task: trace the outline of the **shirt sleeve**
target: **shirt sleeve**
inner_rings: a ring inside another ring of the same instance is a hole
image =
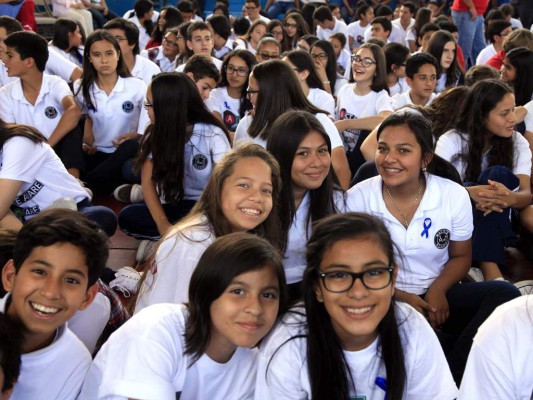
[[[453,241],[464,241],[469,239],[472,237],[473,229],[473,217],[472,208],[469,195],[465,188],[458,184],[454,184],[454,189],[449,191],[448,193],[453,193],[449,198],[449,203],[452,208],[451,214],[452,216],[452,230],[450,238]]]
[[[528,141],[518,132],[513,132],[514,152],[514,156],[515,160],[514,164],[513,173],[516,175],[524,175],[531,176],[532,158],[532,154],[529,145]]]
[[[40,169],[42,164],[42,160],[45,153],[44,144],[36,143],[27,138],[21,137],[15,137],[8,140],[4,145],[2,151],[3,158],[0,170],[0,179],[10,179],[30,183],[35,180],[37,173]]]
[[[387,111],[393,112],[394,110],[392,106],[392,102],[391,98],[388,93],[384,90],[383,89],[380,93],[379,91],[376,101],[376,110],[377,114],[378,114],[382,112]]]
[[[231,147],[226,135],[221,129],[217,127],[213,127],[214,133],[213,131],[213,136],[211,140],[210,149],[212,160],[215,164],[222,159],[227,152],[231,150]]]
[[[45,71],[51,75],[55,75],[60,77],[67,82],[70,82],[73,71],[78,67],[73,63],[55,52],[51,51],[49,54],[49,58],[46,64]]]
[[[15,115],[14,112],[15,108],[12,99],[11,94],[9,90],[11,86],[3,87],[0,91],[0,117],[4,122],[9,123],[16,123]]]
[[[454,137],[454,136],[458,135],[454,132],[450,131],[442,135],[438,140],[436,144],[435,153],[442,158],[451,163],[453,157],[461,152],[457,145],[458,144]]]
[[[250,125],[252,116],[247,116],[240,120],[240,121],[236,129],[234,139],[233,147],[236,147],[243,143],[247,141],[251,141],[252,140],[247,131]]]
[[[331,143],[331,148],[332,150],[338,147],[344,147],[343,143],[339,133],[335,125],[327,115],[322,113],[317,113],[316,117],[323,126],[330,139]]]

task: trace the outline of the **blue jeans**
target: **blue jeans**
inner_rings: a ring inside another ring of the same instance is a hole
[[[267,12],[270,19],[277,19],[281,20],[283,19],[283,15],[288,12],[288,11],[296,8],[296,7],[293,1],[275,1],[269,8]]]
[[[481,14],[476,20],[471,20],[471,15],[469,11],[452,11],[452,16],[454,24],[458,27],[458,44],[462,49],[464,56],[465,62],[468,68],[475,65],[476,59],[481,50],[483,50],[486,46],[484,35],[484,18]]]
[[[115,233],[117,226],[117,218],[114,212],[110,208],[103,206],[94,206],[90,201],[86,199],[79,203],[78,204],[78,212],[84,215],[91,220],[97,223],[110,238]]]

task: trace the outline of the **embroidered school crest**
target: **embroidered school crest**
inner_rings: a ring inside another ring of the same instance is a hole
[[[122,104],[122,108],[124,112],[129,113],[133,112],[134,108],[134,104],[130,101],[126,101]]]
[[[47,106],[44,112],[46,117],[50,119],[53,119],[57,117],[58,116],[58,112],[56,108],[52,106],[49,106],[48,108]]]
[[[198,170],[202,170],[206,168],[208,164],[208,160],[206,156],[202,154],[196,154],[193,158],[192,163],[193,167]]]
[[[439,249],[443,249],[447,247],[449,243],[450,239],[450,231],[447,229],[442,229],[438,231],[437,232],[434,237],[434,242],[435,246]]]

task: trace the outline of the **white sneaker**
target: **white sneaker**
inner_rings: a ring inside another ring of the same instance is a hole
[[[127,266],[121,268],[116,271],[115,275],[115,279],[110,282],[109,285],[112,289],[114,289],[123,293],[125,297],[129,297],[131,293],[132,294],[136,294],[138,288],[139,282],[142,276],[142,274],[131,267]]]
[[[136,260],[139,264],[140,263],[144,261],[150,257],[154,251],[157,244],[157,241],[146,240],[142,240],[139,245],[136,255]]]
[[[522,295],[526,295],[533,294],[533,280],[525,280],[518,282],[514,283],[514,285],[518,288]]]
[[[479,268],[473,268],[475,267],[469,269],[468,276],[474,280],[476,282],[484,282],[485,280],[483,274]]]
[[[115,199],[121,202],[128,203],[136,203],[143,202],[144,198],[141,185],[137,184],[124,184],[119,186],[114,190],[113,195]]]
[[[85,183],[78,178],[75,178],[78,182],[91,198],[92,200],[93,194],[93,193],[91,189],[85,186]]]

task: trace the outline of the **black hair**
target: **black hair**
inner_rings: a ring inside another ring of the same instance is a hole
[[[369,4],[364,3],[360,2],[354,14],[353,21],[360,20],[361,20],[363,15],[366,14],[367,11],[372,8]]]
[[[260,8],[260,1],[258,0],[245,0],[245,4],[248,3],[252,3],[256,6],[259,6]]]
[[[307,265],[303,279],[303,290],[305,307],[307,318],[307,359],[311,398],[318,399],[348,399],[357,382],[353,382],[340,340],[334,329],[331,319],[323,303],[318,301],[315,290],[319,284],[319,269],[326,252],[337,242],[348,239],[373,239],[389,258],[390,265],[394,265],[394,246],[390,235],[384,224],[377,218],[367,214],[350,212],[326,217],[316,223],[311,237],[307,245]],[[406,372],[405,359],[395,311],[395,300],[391,293],[391,301],[389,309],[377,327],[379,352],[385,366],[388,384],[387,399],[392,400],[402,400],[406,384]]]
[[[294,108],[308,111],[313,114],[322,113],[326,113],[325,111],[318,108],[311,104],[304,94],[293,70],[285,63],[279,60],[270,60],[255,66],[252,72],[254,77],[257,81],[259,90],[255,106],[255,114],[248,131],[249,135],[254,138],[258,136],[265,140],[268,139],[269,128],[276,118],[288,109]],[[283,81],[283,85],[278,84]]]
[[[442,56],[446,44],[452,41],[455,45],[455,53],[454,58],[450,66],[446,72],[446,81],[445,86],[446,88],[456,86],[458,80],[460,84],[464,78],[458,62],[457,49],[458,46],[456,40],[450,32],[443,30],[439,30],[433,34],[428,44],[427,52],[433,55],[438,60],[439,66],[438,72],[439,76],[443,73],[441,63]]]
[[[334,39],[338,40],[341,44],[341,48],[344,48],[346,44],[347,40],[347,39],[346,35],[340,32],[338,32],[333,34],[332,34],[329,39]]]
[[[316,88],[324,90],[324,87],[320,77],[317,72],[316,67],[309,53],[303,50],[295,50],[285,54],[284,57],[287,57],[290,62],[296,67],[298,71],[308,71],[308,75],[306,79],[306,82],[309,88]]]
[[[449,21],[441,21],[443,22],[438,22],[437,25],[439,26],[440,30],[446,31],[450,33],[454,33],[458,32],[458,28],[457,27],[453,22]]]
[[[216,239],[203,253],[191,277],[189,288],[189,301],[187,305],[189,313],[185,329],[185,353],[193,356],[190,365],[197,361],[205,352],[210,342],[213,330],[211,312],[211,306],[224,292],[236,277],[245,273],[270,268],[276,275],[279,287],[279,301],[278,316],[285,311],[287,300],[287,292],[285,276],[281,256],[278,251],[266,240],[248,233],[232,233]]]
[[[184,180],[185,147],[191,135],[186,126],[198,123],[203,123],[219,127],[227,134],[226,128],[206,107],[194,83],[185,73],[169,72],[163,72],[155,76],[151,83],[152,102],[155,119],[154,123],[149,125],[145,134],[142,139],[136,163],[137,170],[144,163],[151,153],[153,162],[152,179],[159,193],[169,202],[180,204],[184,195]]]
[[[410,9],[410,13],[414,15],[417,11],[417,7],[414,3],[407,1],[404,2],[400,4],[400,6],[404,6]]]
[[[514,89],[515,99],[517,106],[523,106],[532,100],[533,90],[533,51],[524,47],[519,47],[511,50],[505,54],[505,57],[516,70],[516,78],[512,85]]]
[[[223,4],[218,4],[220,5],[216,5],[213,9],[213,13],[214,13],[219,10],[223,11],[222,12],[222,16],[226,17],[228,20],[229,22],[230,17],[229,10],[227,6]],[[216,15],[215,13],[214,15]]]
[[[48,44],[44,38],[33,32],[23,31],[21,32],[15,32],[9,35],[5,40],[5,44],[6,46],[14,49],[19,54],[21,59],[24,60],[31,57],[34,61],[35,65],[40,72],[44,72],[49,55]]]
[[[379,6],[375,8],[374,12],[376,17],[384,16],[384,17],[388,16],[393,15],[393,9],[386,5],[379,5]]]
[[[423,37],[427,32],[435,32],[440,30],[439,26],[437,24],[433,23],[426,23],[421,27],[420,32],[418,35],[419,38]]]
[[[484,64],[480,65],[476,65],[472,67],[466,72],[465,77],[465,86],[472,86],[476,83],[482,80],[489,79],[500,79],[500,72],[492,66]]]
[[[313,17],[313,15],[318,6],[317,5],[316,3],[311,2],[307,2],[307,3],[303,5],[300,11],[301,16],[306,23],[307,23],[307,27],[309,32],[312,33],[316,32],[316,25],[315,20]],[[289,13],[299,13],[294,9],[289,11]]]
[[[327,62],[325,70],[330,87],[331,93],[335,93],[335,86],[338,78],[337,69],[337,58],[335,55],[333,47],[329,41],[323,40],[316,40],[311,46],[310,53],[314,47],[320,48],[327,56]]]
[[[319,38],[313,35],[309,34],[310,35],[305,35],[300,38],[299,41],[303,40],[304,41],[311,47],[315,43],[320,40],[319,39]]]
[[[403,63],[404,65],[410,53],[409,49],[405,46],[396,42],[392,42],[386,44],[383,49],[385,55],[386,63],[386,70],[387,74],[393,73],[392,66],[400,67]]]
[[[380,24],[382,27],[384,31],[388,31],[390,37],[390,32],[392,32],[392,25],[391,21],[387,18],[383,16],[377,16],[379,17],[375,17],[371,22],[371,25],[378,24]]]
[[[184,68],[183,73],[192,73],[194,78],[195,82],[206,77],[211,78],[217,83],[219,82],[220,78],[220,73],[217,67],[213,63],[212,61],[201,55],[192,55],[187,61]]]
[[[247,33],[249,29],[251,24],[249,20],[244,17],[239,17],[241,18],[236,18],[233,22],[233,29],[236,36],[243,36]]]
[[[9,260],[13,258],[13,252],[16,240],[17,233],[16,231],[3,228],[0,228],[0,268],[4,266]],[[2,282],[0,282],[0,297],[4,297],[7,292],[4,288]]]
[[[500,36],[503,31],[508,28],[512,26],[511,23],[504,20],[495,20],[488,23],[487,36],[491,43],[495,43],[494,36],[497,36],[496,35]]]
[[[271,152],[280,165],[281,177],[283,184],[279,201],[279,211],[282,229],[282,248],[284,252],[287,248],[289,230],[294,221],[297,209],[294,199],[293,186],[291,175],[292,166],[299,146],[310,132],[316,132],[320,134],[327,145],[328,151],[331,157],[331,141],[323,126],[315,116],[306,111],[292,110],[283,114],[275,120],[270,129],[267,144],[267,150]],[[310,198],[309,209],[306,219],[306,226],[328,215],[338,212],[334,200],[333,189],[339,189],[338,181],[331,164],[329,172],[319,188],[308,191]]]
[[[437,74],[439,70],[439,64],[436,58],[432,55],[424,52],[419,53],[415,54],[408,58],[406,62],[406,76],[410,78],[410,79],[414,79],[414,75],[417,74],[420,69],[423,65],[429,64],[434,66]]]
[[[193,13],[195,12],[195,8],[193,3],[191,1],[185,0],[180,0],[177,5],[176,7],[183,13]]]
[[[103,27],[104,30],[115,29],[123,30],[129,45],[135,45],[132,53],[136,55],[140,53],[139,40],[139,30],[136,25],[132,22],[122,18],[117,17],[106,23]]]
[[[22,265],[36,247],[48,247],[60,243],[68,243],[78,248],[84,255],[88,270],[88,287],[92,286],[97,281],[105,267],[109,254],[108,237],[99,225],[78,212],[65,209],[52,209],[43,211],[25,223],[18,234],[13,255],[13,263],[17,274]]]
[[[505,17],[510,16],[512,17],[514,13],[514,9],[512,5],[508,4],[503,4],[498,7],[498,8],[502,13]]]
[[[153,2],[149,0],[137,0],[134,5],[135,16],[139,19],[144,17],[151,10],[153,10],[154,6]],[[154,24],[150,17],[146,19],[146,20],[142,22],[142,25],[148,34],[152,34],[154,28]],[[134,53],[137,54],[139,53]]]
[[[85,33],[82,26],[79,22],[64,18],[58,18],[54,24],[54,31],[52,41],[52,45],[68,53],[76,59],[77,59],[81,65],[83,62],[83,58],[81,54],[80,55],[81,50],[77,47],[70,48],[69,33],[74,33],[78,28],[82,37],[82,43],[86,42],[85,41]]]
[[[160,30],[159,24],[155,24],[151,37],[153,42],[157,43],[161,43],[164,36],[169,28],[177,27],[183,23],[183,17],[180,11],[176,8],[172,6],[167,6],[162,8],[160,12],[159,19],[160,19],[164,11],[165,25]]]
[[[205,22],[201,21],[195,21],[197,22],[193,22],[188,26],[187,31],[187,39],[188,41],[192,41],[192,36],[195,31],[207,31],[211,32],[208,25]]]
[[[277,27],[280,27],[283,35],[283,39],[280,41],[282,48],[283,51],[287,51],[290,50],[290,47],[288,38],[282,23],[279,20],[275,19],[268,22],[267,27],[267,32],[273,35],[274,38],[273,30]]]
[[[212,28],[215,34],[219,35],[221,37],[226,40],[230,37],[231,33],[231,24],[229,20],[226,16],[222,15],[214,15],[208,19],[208,23]]]
[[[330,9],[327,5],[325,6],[321,6],[316,9],[313,14],[313,18],[321,23],[327,20],[331,21],[335,20]]]
[[[7,16],[0,16],[0,27],[4,28],[6,30],[6,34],[9,35],[15,32],[19,32],[24,30],[21,23],[15,19]]]
[[[422,7],[416,12],[415,21],[413,28],[413,32],[415,36],[415,44],[417,44],[420,36],[419,32],[421,32],[422,27],[427,24],[431,22],[431,17],[432,13],[431,9],[426,7]],[[406,3],[401,5],[406,5]]]
[[[0,369],[4,377],[3,385],[0,389],[0,394],[3,394],[14,387],[18,379],[21,369],[21,364],[22,344],[24,336],[18,326],[12,321],[4,313],[0,313]]]

